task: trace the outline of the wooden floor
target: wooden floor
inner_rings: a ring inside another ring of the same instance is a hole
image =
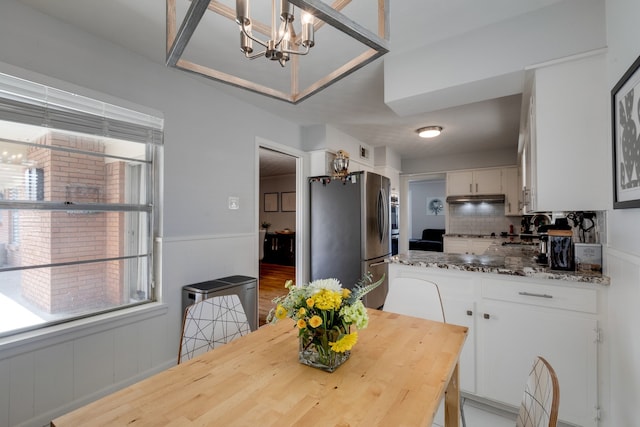
[[[274,306],[272,299],[278,296],[284,295],[288,292],[284,286],[286,280],[290,279],[295,281],[295,267],[272,264],[260,263],[259,290],[259,325],[263,325],[269,312]]]

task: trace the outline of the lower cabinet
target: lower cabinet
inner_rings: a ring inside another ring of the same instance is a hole
[[[564,287],[539,283],[520,283],[516,281],[497,279],[483,279],[481,285],[482,298],[478,306],[478,353],[477,364],[483,368],[478,370],[478,395],[514,406],[520,405],[525,380],[536,355],[542,356],[552,365],[558,377],[560,386],[560,419],[582,426],[596,426],[598,326],[596,314],[597,300],[596,290]]]
[[[555,370],[560,384],[559,420],[586,427],[597,427],[598,389],[598,377],[597,360],[599,335],[598,290],[592,287],[584,288],[567,282],[539,280],[482,273],[464,272],[391,264],[389,271],[390,282],[396,277],[417,277],[437,283],[440,290],[447,322],[467,326],[469,333],[460,361],[460,387],[463,392],[476,396],[487,402],[492,402],[515,409],[519,406],[527,378],[535,357],[539,355],[548,360]]]

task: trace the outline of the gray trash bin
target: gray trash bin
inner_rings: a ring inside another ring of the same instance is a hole
[[[182,305],[182,311],[184,312],[188,306],[209,298],[216,296],[237,294],[242,304],[246,314],[249,325],[252,331],[258,329],[257,279],[252,277],[237,275],[222,278],[189,285],[183,286]]]

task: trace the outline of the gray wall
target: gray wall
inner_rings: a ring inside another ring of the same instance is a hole
[[[287,228],[293,231],[296,230],[296,211],[283,211],[282,196],[283,192],[296,192],[296,184],[295,175],[284,175],[279,176],[262,178],[260,182],[259,218],[259,224],[265,221],[271,224],[268,232],[275,232]],[[264,212],[264,193],[278,193],[278,212]]]
[[[446,181],[441,181],[413,181],[409,183],[409,206],[411,217],[411,229],[410,233],[411,239],[417,239],[421,238],[422,230],[428,228],[445,229],[445,211],[441,212],[437,215],[427,214],[427,203],[430,198],[439,197],[445,205]]]
[[[640,323],[640,241],[640,209],[611,210],[607,211],[607,224],[608,244],[605,250],[605,273],[611,277],[611,284],[608,294],[608,316],[603,325],[609,333],[603,344],[603,367],[606,386],[600,395],[610,399],[603,414],[603,426],[627,426],[636,425],[640,416],[640,363],[640,336],[637,332],[637,327]],[[640,27],[637,20],[640,15],[640,2],[624,0],[607,0],[606,7],[608,50],[607,54],[608,76],[608,91],[612,88],[640,54]],[[601,167],[611,169],[611,158],[604,158]],[[610,148],[611,141],[602,141]]]
[[[66,329],[62,327],[58,333],[33,337],[21,342],[0,341],[0,425],[45,425],[52,418],[120,387],[175,364],[179,341],[181,318],[181,286],[234,273],[257,277],[258,267],[256,137],[300,149],[299,126],[239,101],[216,89],[216,85],[153,62],[33,10],[13,0],[3,0],[0,4],[0,71],[119,105],[161,112],[165,119],[164,180],[164,231],[162,249],[161,281],[157,283],[161,301],[155,308],[146,307],[124,317],[85,320],[84,328]],[[240,197],[240,210],[228,210],[228,196]]]

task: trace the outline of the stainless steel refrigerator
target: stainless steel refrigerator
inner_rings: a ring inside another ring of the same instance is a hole
[[[347,176],[344,180],[327,177],[309,177],[310,192],[311,254],[311,280],[333,278],[340,280],[344,287],[352,288],[365,273],[370,272],[376,281],[384,275],[386,281],[364,298],[366,307],[380,308],[384,303],[388,289],[387,264],[382,261],[391,254],[390,237],[390,198],[389,194],[390,182],[388,178],[371,172],[355,172]]]

